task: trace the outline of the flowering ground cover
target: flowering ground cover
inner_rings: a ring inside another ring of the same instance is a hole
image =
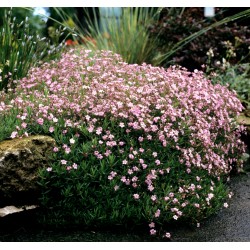
[[[240,171],[243,167],[242,153],[246,150],[239,134],[245,129],[236,123],[236,118],[243,108],[235,93],[220,85],[212,85],[199,70],[192,73],[180,68],[174,67],[166,69],[145,64],[139,65],[125,63],[120,56],[109,51],[97,51],[71,49],[58,60],[47,63],[38,68],[32,68],[27,77],[22,79],[13,93],[0,94],[0,103],[1,119],[11,124],[5,134],[12,138],[34,134],[47,134],[55,138],[57,145],[51,154],[51,166],[40,171],[41,199],[41,206],[45,207],[42,219],[44,223],[58,226],[81,225],[96,227],[119,225],[135,225],[148,224],[150,234],[170,238],[171,232],[170,224],[181,221],[199,226],[200,221],[208,217],[222,207],[228,207],[227,199],[232,196],[225,183],[232,171]]]

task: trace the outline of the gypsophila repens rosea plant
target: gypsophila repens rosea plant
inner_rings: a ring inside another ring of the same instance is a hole
[[[167,69],[144,64],[140,66],[135,64],[131,65],[123,62],[120,56],[108,51],[70,50],[67,54],[63,54],[60,60],[46,63],[41,67],[31,69],[28,76],[20,81],[16,90],[16,96],[8,103],[1,102],[1,110],[6,113],[18,110],[16,129],[8,136],[12,138],[34,134],[48,134],[55,138],[57,145],[53,150],[51,166],[40,173],[43,190],[41,201],[43,206],[48,207],[44,218],[44,222],[58,225],[83,224],[87,226],[132,225],[149,224],[150,235],[163,235],[166,239],[171,237],[171,228],[165,226],[177,221],[182,221],[199,225],[200,221],[227,204],[228,191],[224,182],[232,169],[239,172],[243,165],[241,157],[245,147],[239,137],[244,128],[236,123],[235,118],[242,111],[242,106],[235,93],[220,85],[213,85],[198,71],[191,73],[179,68],[172,67]]]

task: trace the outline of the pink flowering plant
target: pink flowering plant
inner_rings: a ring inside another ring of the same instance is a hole
[[[171,223],[187,222],[195,225],[220,209],[227,200],[229,192],[225,183],[231,171],[240,171],[243,167],[242,153],[246,150],[239,134],[245,129],[236,123],[236,118],[243,108],[235,93],[220,85],[213,85],[204,76],[202,72],[196,71],[192,73],[180,68],[173,67],[166,69],[145,64],[139,65],[125,63],[120,56],[109,51],[72,50],[58,60],[43,64],[41,67],[31,69],[27,77],[22,79],[11,98],[2,92],[0,105],[1,117],[17,116],[8,136],[12,138],[26,136],[33,134],[47,134],[55,139],[57,145],[51,154],[51,166],[40,170],[40,183],[42,187],[41,206],[48,209],[44,209],[44,222],[48,224],[65,225],[105,226],[110,225],[139,225],[148,224],[150,235],[160,235],[168,239],[171,235]]]

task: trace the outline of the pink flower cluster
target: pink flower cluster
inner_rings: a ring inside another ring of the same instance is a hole
[[[111,170],[107,178],[115,183],[114,187],[116,191],[121,185],[130,186],[136,190],[131,196],[137,201],[141,199],[142,195],[137,189],[142,183],[146,184],[146,190],[152,203],[157,206],[158,201],[171,202],[175,205],[180,203],[180,208],[185,206],[189,203],[181,202],[170,193],[160,197],[155,192],[157,188],[155,184],[157,179],[172,172],[167,160],[162,160],[161,155],[167,147],[179,153],[177,161],[183,171],[190,174],[194,168],[202,169],[215,176],[229,173],[234,165],[242,168],[242,161],[234,155],[244,152],[244,145],[239,138],[239,133],[244,129],[236,124],[235,117],[242,111],[242,106],[235,93],[220,85],[213,86],[200,72],[190,73],[183,69],[173,67],[167,69],[144,64],[140,66],[135,64],[130,65],[122,61],[121,57],[109,51],[100,51],[96,53],[86,50],[78,51],[72,50],[62,56],[60,60],[45,64],[41,67],[31,69],[28,76],[21,80],[16,91],[19,95],[8,104],[1,103],[1,110],[13,107],[18,108],[20,114],[18,118],[27,123],[31,122],[43,126],[47,123],[52,134],[59,121],[65,125],[61,129],[67,133],[67,128],[76,128],[80,132],[83,127],[98,139],[93,155],[101,161],[113,154],[120,153],[122,169]],[[179,192],[184,198],[186,193],[199,190],[199,186],[179,186]],[[129,142],[119,136],[121,134],[133,137],[137,142],[139,146],[127,145]],[[75,140],[71,139],[67,145],[60,145],[67,154],[71,154],[71,147],[75,145]],[[117,122],[115,129],[102,127],[106,117],[111,121]],[[177,220],[183,214],[179,209],[171,210],[173,219]],[[156,209],[152,216],[157,218],[161,216],[161,209]],[[143,171],[147,174],[143,180],[136,174]],[[149,148],[152,143],[159,145],[158,150]],[[196,203],[191,205],[199,209],[200,204]],[[21,133],[28,133],[24,125]],[[13,131],[12,136],[17,136],[17,131]],[[155,234],[155,229],[151,229],[151,234]],[[212,199],[210,194],[205,198]],[[165,237],[171,237],[168,232]]]

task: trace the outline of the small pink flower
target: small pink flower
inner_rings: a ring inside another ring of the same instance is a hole
[[[139,171],[139,168],[137,166],[133,166],[133,171],[136,171],[134,172]]]
[[[144,160],[143,159],[139,159],[139,163],[142,164],[144,163]]]
[[[156,214],[155,212],[155,217],[159,217],[161,212],[160,209],[157,209]]]
[[[43,125],[44,119],[43,118],[39,118],[38,117],[37,122],[39,125]]]
[[[54,127],[50,127],[49,130],[50,133],[53,133],[54,131]]]
[[[200,177],[198,176],[196,176],[196,180],[199,181],[200,181]]]
[[[165,235],[166,238],[171,238],[171,235],[168,231]]]
[[[136,198],[136,200],[140,198],[139,194],[134,194],[133,196],[135,200]]]
[[[118,174],[114,171],[111,171],[110,174],[113,178],[114,177]]]
[[[23,122],[21,125],[22,128],[26,128],[27,127],[27,123]]]
[[[176,214],[175,216],[174,214],[173,219],[178,220],[178,216]]]
[[[157,155],[157,152],[154,152],[152,153],[153,157],[157,157],[158,153]]]
[[[109,180],[113,180],[113,176],[109,175],[108,178]]]
[[[96,131],[96,134],[99,135],[102,133],[102,127],[98,127]]]
[[[13,139],[14,138],[19,134],[17,133],[19,132],[16,131],[12,132],[10,137]]]
[[[193,205],[197,208],[200,208],[200,204],[196,203]]]
[[[88,132],[92,133],[94,129],[94,128],[95,127],[91,126],[87,128]]]
[[[120,124],[119,122],[119,127],[123,128],[124,126],[125,128],[125,124],[121,122]]]
[[[182,207],[186,207],[187,204],[185,202],[181,204]]]
[[[182,215],[182,212],[181,211],[177,211],[177,215],[180,216]]]
[[[139,187],[138,186],[135,182],[131,184],[133,185],[132,186],[135,188]]]
[[[52,170],[51,166],[50,168],[49,166],[46,170],[47,172],[51,172]]]
[[[150,232],[151,235],[155,235],[157,231],[155,229],[151,229]]]
[[[122,163],[123,165],[127,165],[128,161],[127,160],[123,160]]]
[[[131,174],[129,175],[133,174],[133,170],[131,169],[129,169],[128,172],[128,174]]]
[[[73,163],[72,167],[75,169],[79,168],[77,167],[79,166],[75,163]]]
[[[75,142],[74,138],[72,138],[68,141],[70,141],[70,144],[74,144]]]
[[[151,135],[147,135],[147,139],[150,140],[152,140],[152,136]]]
[[[102,154],[98,154],[97,157],[99,159],[103,159],[103,158]]]
[[[156,201],[157,200],[157,196],[156,195],[152,195],[151,198],[152,201]]]
[[[53,150],[54,152],[58,152],[60,150],[56,147],[54,147]]]
[[[143,142],[144,138],[143,137],[139,137],[138,140],[139,142]]]
[[[139,148],[139,152],[142,153],[145,151],[143,148]]]
[[[177,198],[174,198],[173,201],[174,204],[179,202]]]
[[[67,163],[67,161],[65,160],[61,160],[61,164],[64,165],[68,164]]]
[[[132,178],[132,182],[136,182],[138,179],[139,178],[135,176]]]
[[[105,150],[107,151],[103,154],[107,157],[112,153],[110,150]]]
[[[161,164],[160,160],[157,160],[155,161],[156,165],[160,165]]]
[[[71,149],[67,147],[66,149],[65,147],[65,153],[68,154],[71,152]]]
[[[168,174],[170,172],[170,168],[168,168],[166,170]]]
[[[132,159],[134,159],[134,155],[133,154],[129,154],[129,158]]]
[[[214,196],[214,194],[213,193],[209,193],[208,196],[208,198],[209,200],[213,198]]]
[[[228,203],[224,203],[223,206],[226,208],[228,208],[229,204],[228,206]]]
[[[58,121],[58,119],[54,117],[53,119],[52,119],[54,123],[57,123]]]
[[[154,189],[155,188],[151,185],[149,185],[148,188],[149,191],[153,191]]]
[[[124,183],[126,182],[126,178],[127,177],[123,176],[122,177],[120,180]]]
[[[155,227],[155,223],[153,222],[152,221],[149,225],[150,228],[154,228]]]

